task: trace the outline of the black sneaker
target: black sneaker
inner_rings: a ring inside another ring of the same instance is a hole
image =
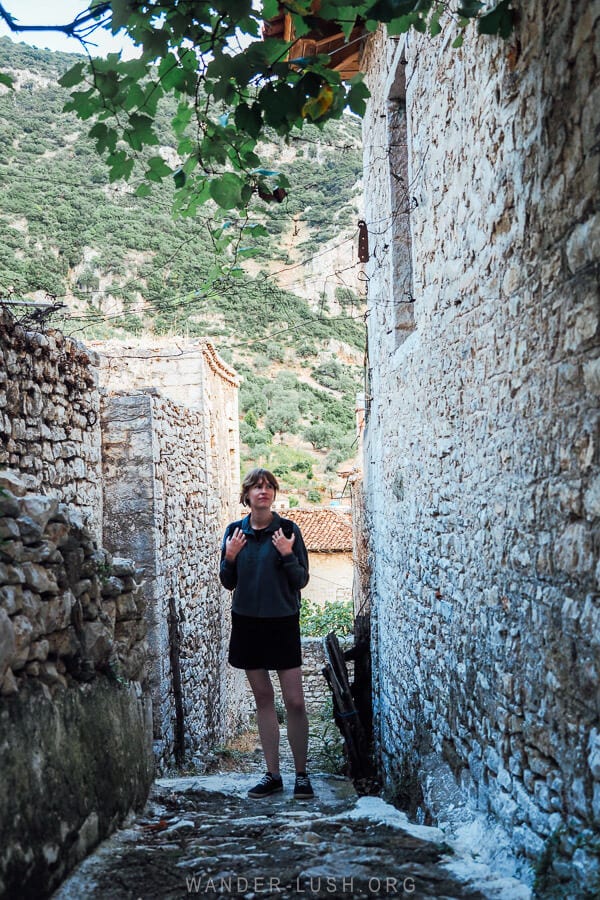
[[[273,776],[270,772],[266,772],[260,781],[252,788],[248,792],[248,796],[252,798],[262,798],[270,795],[274,793],[283,791],[283,784],[281,776]]]
[[[310,799],[314,798],[314,792],[309,777],[304,773],[298,773],[296,777],[293,795],[295,799]]]

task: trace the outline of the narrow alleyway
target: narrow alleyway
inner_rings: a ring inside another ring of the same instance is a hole
[[[286,788],[283,794],[260,801],[247,799],[246,792],[263,769],[255,735],[250,735],[245,747],[216,754],[213,774],[160,778],[155,784],[145,811],[88,857],[54,895],[54,900],[168,900],[192,896],[225,896],[243,898],[321,898],[412,897],[525,900],[531,892],[514,879],[497,876],[490,868],[454,853],[438,829],[410,824],[406,816],[376,796],[358,798],[349,779],[331,774],[318,774],[312,778],[318,798],[310,802],[293,801],[290,759],[285,759],[282,768]],[[312,749],[313,772],[324,744]]]

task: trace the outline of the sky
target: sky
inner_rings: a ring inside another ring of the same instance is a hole
[[[40,24],[61,25],[70,23],[78,13],[87,8],[89,0],[2,0],[3,8],[23,25]],[[81,44],[75,39],[56,32],[32,32],[18,33],[12,32],[2,20],[0,24],[0,36],[9,36],[14,42],[24,42],[39,48],[76,53],[82,53]],[[91,47],[90,52],[95,56],[104,56],[108,53],[122,50],[124,58],[136,55],[133,44],[120,35],[113,37],[109,31],[99,28],[90,39],[98,48]]]

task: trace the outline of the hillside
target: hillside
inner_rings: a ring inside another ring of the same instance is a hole
[[[311,126],[286,145],[276,137],[263,149],[268,164],[284,169],[292,185],[283,204],[269,207],[257,200],[251,216],[267,230],[252,241],[260,255],[245,260],[247,241],[235,216],[219,221],[216,210],[204,208],[195,218],[173,219],[171,184],[159,184],[149,198],[135,197],[133,185],[112,184],[86,133],[88,127],[61,111],[69,93],[57,85],[58,77],[75,61],[72,55],[39,50],[1,38],[0,49],[3,65],[16,76],[17,91],[0,90],[0,300],[53,298],[64,305],[51,322],[81,340],[159,334],[211,337],[220,352],[243,376],[240,398],[244,469],[256,461],[271,466],[300,501],[328,502],[330,493],[340,489],[334,472],[339,462],[353,455],[355,394],[361,388],[364,339],[363,305],[357,294],[356,227],[361,178],[360,125],[353,116],[328,125],[322,132]],[[161,113],[161,153],[167,160],[174,153],[169,124],[172,111],[167,105]],[[234,235],[232,246],[223,247],[219,236]]]

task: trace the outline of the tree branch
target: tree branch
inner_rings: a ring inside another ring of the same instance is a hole
[[[39,24],[29,25],[22,25],[5,9],[4,4],[0,3],[0,17],[7,25],[10,30],[16,33],[36,31],[45,32],[49,31],[63,33],[68,36],[78,39],[81,43],[85,43],[85,39],[99,27],[103,26],[111,18],[106,14],[111,12],[110,2],[97,5],[92,12],[88,10],[77,15],[72,22],[62,25],[43,25]]]

